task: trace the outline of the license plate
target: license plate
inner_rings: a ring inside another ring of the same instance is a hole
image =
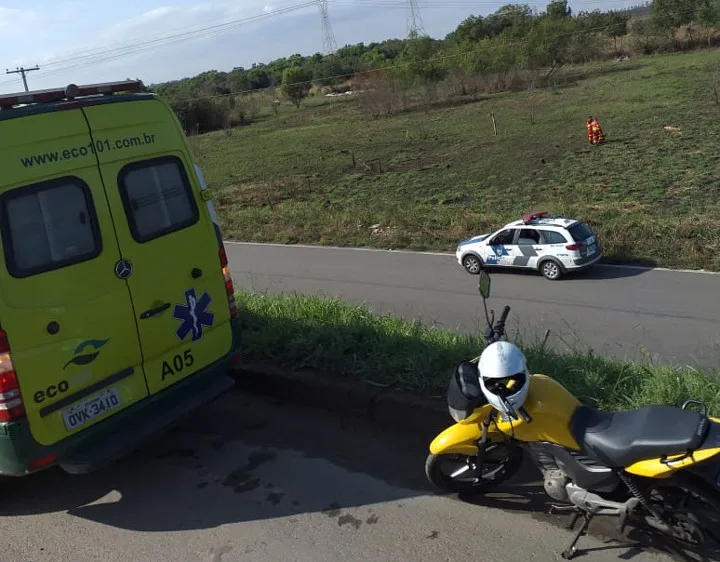
[[[69,431],[75,429],[112,410],[117,409],[120,405],[120,398],[117,389],[113,387],[94,397],[74,405],[63,412],[63,416],[66,427]]]

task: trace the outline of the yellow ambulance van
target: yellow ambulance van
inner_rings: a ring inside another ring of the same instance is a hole
[[[202,408],[233,385],[226,368],[239,360],[241,338],[232,281],[218,221],[207,188],[184,133],[171,108],[154,94],[143,92],[140,80],[34,91],[0,96],[0,435],[0,476],[21,476],[56,465],[71,473],[88,472],[135,449],[138,445]]]

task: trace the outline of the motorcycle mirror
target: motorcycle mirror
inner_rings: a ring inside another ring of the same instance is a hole
[[[478,289],[483,298],[485,299],[489,298],[490,292],[490,286],[491,284],[490,277],[486,270],[481,270],[479,276],[478,285]]]

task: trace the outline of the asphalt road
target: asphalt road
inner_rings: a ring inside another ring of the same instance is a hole
[[[425,437],[384,435],[361,421],[278,403],[232,391],[198,416],[113,466],[94,474],[78,476],[50,471],[14,482],[3,490],[0,506],[0,559],[4,562],[104,562],[124,561],[221,562],[440,561],[463,560],[543,561],[560,560],[557,555],[570,540],[570,533],[559,526],[568,516],[546,515],[548,505],[536,483],[524,476],[473,505],[429,490],[422,474],[427,442]],[[580,544],[592,562],[618,560],[669,562],[673,559],[657,550],[638,549],[637,537],[615,542],[605,521],[599,520]]]
[[[553,282],[531,272],[498,272],[492,275],[492,293],[488,304],[499,313],[505,303],[513,308],[507,326],[509,335],[517,341],[518,335],[527,341],[542,341],[546,330],[551,330],[548,344],[557,349],[591,349],[598,354],[633,359],[650,356],[653,360],[694,365],[703,368],[716,367],[720,361],[720,275],[598,266],[580,275]],[[338,297],[351,303],[365,303],[378,313],[391,313],[465,331],[476,330],[483,317],[481,300],[477,292],[477,277],[467,274],[456,262],[454,256],[401,252],[392,252],[316,247],[228,243],[226,247],[236,286],[271,292],[297,292]]]

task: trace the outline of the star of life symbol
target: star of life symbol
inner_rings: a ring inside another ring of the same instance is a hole
[[[203,326],[210,327],[214,324],[214,314],[206,310],[212,299],[206,291],[198,300],[195,289],[190,289],[185,292],[186,305],[176,304],[173,313],[173,318],[183,321],[176,331],[177,337],[181,340],[185,339],[188,333],[192,333],[192,341],[198,341],[202,336],[202,332]]]

